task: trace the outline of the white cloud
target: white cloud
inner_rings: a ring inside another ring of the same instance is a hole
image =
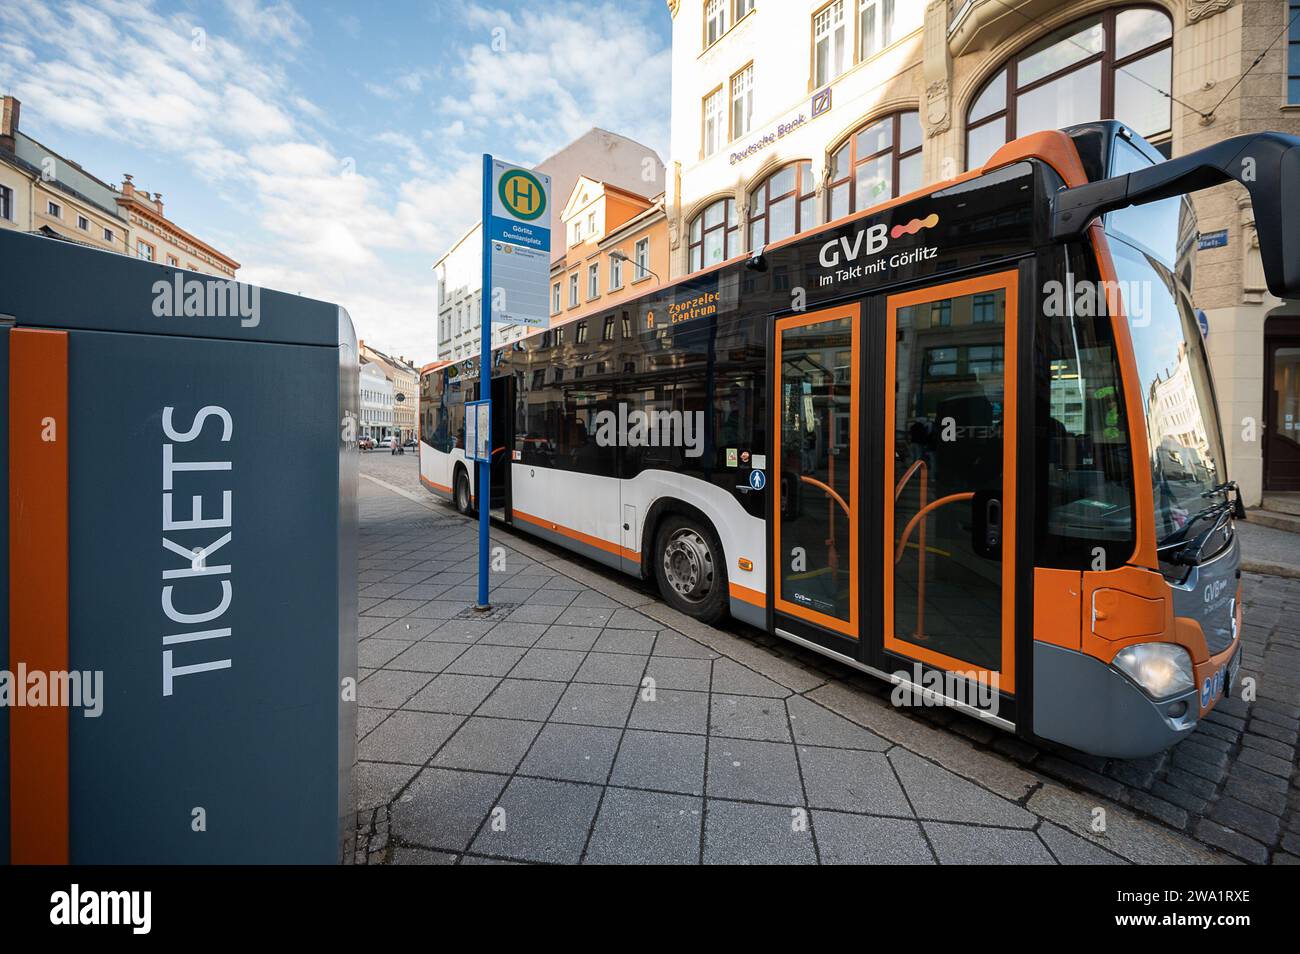
[[[224,0],[227,11],[247,36],[267,42],[282,42],[296,48],[300,46],[309,30],[309,26],[288,0],[264,5],[254,0]]]

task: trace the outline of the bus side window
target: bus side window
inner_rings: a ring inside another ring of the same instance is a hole
[[[1118,361],[1109,314],[1094,314],[1062,296],[1053,303],[1045,301],[1041,309],[1036,359],[1037,411],[1038,565],[1079,569],[1097,568],[1097,547],[1103,548],[1105,566],[1120,566],[1131,554],[1134,540],[1132,463]],[[1071,249],[1067,262],[1072,274],[1059,284],[1065,289],[1077,289],[1100,278],[1094,262],[1078,249]]]

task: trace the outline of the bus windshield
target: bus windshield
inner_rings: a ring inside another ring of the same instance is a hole
[[[1222,440],[1204,344],[1189,300],[1169,268],[1157,259],[1112,236],[1111,247],[1132,338],[1147,426],[1153,483],[1157,541],[1163,543],[1187,529],[1189,523],[1213,504],[1222,503],[1215,493],[1224,478]]]

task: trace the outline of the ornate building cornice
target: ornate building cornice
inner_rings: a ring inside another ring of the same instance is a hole
[[[680,4],[680,0],[667,0],[667,4],[671,17],[675,17],[678,11]]]

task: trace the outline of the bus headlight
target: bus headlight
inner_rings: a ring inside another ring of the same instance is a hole
[[[1193,689],[1195,684],[1190,656],[1183,647],[1171,643],[1152,642],[1132,645],[1121,650],[1113,659],[1113,665],[1128,676],[1153,698],[1158,700]]]

